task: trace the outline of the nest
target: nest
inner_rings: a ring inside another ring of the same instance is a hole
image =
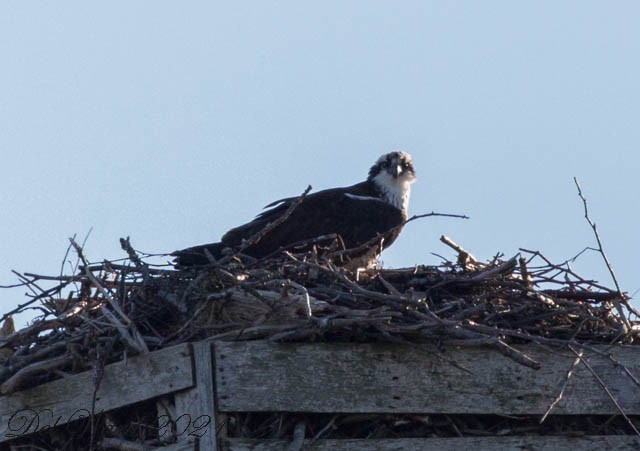
[[[296,253],[293,249],[260,261],[237,253],[202,268],[176,270],[166,265],[151,265],[132,248],[128,240],[120,240],[129,257],[124,261],[87,262],[80,246],[72,242],[79,259],[76,273],[65,276],[19,275],[23,285],[31,290],[30,300],[2,317],[8,325],[11,315],[33,308],[42,314],[22,331],[5,330],[1,340],[0,391],[5,395],[73,373],[89,370],[134,355],[193,340],[235,340],[375,342],[469,346],[490,345],[521,364],[537,369],[538,363],[511,345],[528,342],[587,348],[593,344],[636,343],[639,329],[629,318],[634,313],[625,294],[575,274],[568,261],[556,265],[539,252],[524,249],[511,259],[497,256],[484,264],[444,236],[443,241],[458,252],[458,261],[443,261],[440,265],[393,269],[372,269],[351,273],[312,252]],[[432,416],[429,425],[418,418],[337,416],[333,419],[318,415],[310,420],[319,432],[328,422],[351,424],[351,439],[378,429],[401,428],[406,436],[426,429],[431,436],[446,436],[462,429],[489,431],[508,420],[472,419]],[[229,430],[252,427],[255,436],[274,437],[295,426],[295,417],[261,415],[234,417]],[[126,438],[149,443],[154,432],[137,433]],[[135,415],[136,409],[128,408],[124,415]]]

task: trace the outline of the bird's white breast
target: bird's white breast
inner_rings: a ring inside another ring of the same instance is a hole
[[[386,201],[400,210],[407,211],[410,194],[410,186],[413,180],[403,176],[395,178],[385,171],[383,171],[376,175],[373,180],[382,193]]]

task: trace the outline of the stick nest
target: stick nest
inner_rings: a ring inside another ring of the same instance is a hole
[[[177,270],[146,264],[125,239],[120,241],[130,257],[120,262],[88,263],[74,241],[80,264],[75,275],[52,277],[21,273],[22,283],[32,291],[31,300],[3,317],[33,308],[42,314],[24,329],[0,337],[0,390],[6,394],[71,373],[83,371],[130,356],[189,341],[204,339],[231,340],[393,342],[414,346],[421,343],[492,346],[520,363],[535,368],[539,364],[510,345],[529,342],[552,344],[635,343],[639,330],[627,317],[631,312],[626,295],[575,274],[568,263],[554,264],[540,253],[522,249],[521,254],[509,259],[496,258],[482,264],[446,237],[441,240],[458,251],[457,262],[445,261],[440,265],[395,269],[371,269],[353,274],[311,254],[288,253],[261,261],[234,254],[202,268]],[[43,289],[44,282],[54,285]]]
[[[458,252],[457,261],[445,261],[437,266],[421,266],[399,269],[372,269],[351,273],[312,253],[297,254],[292,251],[259,261],[237,253],[198,269],[178,269],[146,263],[125,239],[120,241],[129,258],[121,261],[87,262],[80,247],[72,241],[79,259],[75,273],[66,277],[19,274],[22,284],[30,290],[30,300],[3,316],[4,327],[0,337],[0,391],[5,395],[70,374],[93,369],[98,387],[104,365],[130,356],[197,339],[230,340],[385,342],[420,345],[492,346],[521,364],[537,369],[538,363],[511,345],[528,342],[585,348],[593,344],[636,343],[639,327],[628,319],[633,313],[626,295],[575,274],[567,261],[556,265],[539,252],[524,250],[509,260],[498,256],[483,264],[445,236],[441,240]],[[513,420],[493,416],[329,415],[305,415],[303,426],[317,438],[404,437],[484,435],[507,429],[513,433],[570,434],[634,433],[630,419],[590,417],[582,423],[561,417],[541,425],[536,418]],[[99,449],[145,449],[162,444],[156,427],[126,429],[126,425],[155,424],[155,404],[149,401],[80,421],[71,434],[54,429],[17,440],[25,445],[85,450],[97,443]],[[228,415],[228,434],[239,437],[276,438],[295,435],[301,416],[293,413],[235,413]],[[11,331],[11,315],[30,309],[41,313],[27,328]],[[113,438],[114,426],[120,433]]]

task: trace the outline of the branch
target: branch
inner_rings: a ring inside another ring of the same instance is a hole
[[[148,348],[142,337],[133,323],[123,311],[121,307],[117,302],[100,283],[91,270],[88,269],[88,263],[84,255],[81,247],[70,237],[70,241],[77,253],[84,266],[86,275],[92,283],[98,290],[102,294],[104,298],[124,323],[124,324],[109,310],[105,304],[100,305],[101,311],[107,319],[119,332],[125,341],[134,349],[141,353],[149,352]],[[128,328],[131,328],[132,334],[129,333]]]
[[[284,213],[274,221],[268,224],[259,231],[247,239],[243,241],[242,245],[230,255],[223,258],[218,261],[218,265],[223,265],[236,255],[241,254],[249,247],[257,243],[277,227],[287,220],[298,206],[303,202],[307,195],[311,190],[313,186],[309,185],[300,196],[295,199]]]
[[[339,257],[346,254],[352,254],[367,249],[384,238],[384,236],[395,231],[403,228],[407,224],[418,219],[435,216],[465,219],[470,219],[465,215],[440,213],[433,212],[429,213],[415,215],[398,225],[393,227],[386,231],[378,234],[374,237],[361,245],[354,248],[346,249],[332,253],[328,256],[331,258]]]
[[[626,296],[622,293],[621,289],[611,264],[604,250],[600,236],[595,223],[590,218],[586,199],[582,192],[580,185],[576,177],[574,177],[574,182],[578,191],[578,195],[582,201],[584,209],[584,217],[594,233],[598,246],[598,251],[601,255],[610,274],[619,295],[619,299],[612,300],[624,324],[626,331],[624,332],[631,330],[631,325],[628,320],[622,307],[620,301],[624,302],[625,306],[637,316],[640,316],[638,313],[629,306]]]
[[[440,241],[455,250],[458,254],[458,262],[463,268],[468,270],[476,268],[478,263],[477,259],[470,253],[463,248],[448,237],[444,235],[440,236]]]
[[[640,436],[640,431],[636,427],[631,419],[627,415],[624,410],[600,376],[596,373],[587,360],[571,346],[569,344],[569,348],[585,366],[589,371],[607,395],[610,399],[636,435]]]
[[[576,358],[571,366],[567,372],[565,379],[557,396],[550,404],[548,408],[538,423],[542,424],[548,416],[562,398],[570,380],[573,375],[573,373],[583,357],[584,350],[580,350]],[[577,352],[569,346],[570,349],[575,353]]]
[[[28,379],[32,379],[35,374],[52,370],[57,368],[61,368],[71,362],[71,358],[65,354],[48,360],[33,363],[23,368],[6,381],[0,385],[0,392],[4,395],[12,393]]]
[[[130,242],[129,237],[125,238],[120,238],[120,243],[123,250],[127,252],[129,258],[134,264],[137,268],[142,269],[146,268],[148,265],[142,261],[133,248]]]

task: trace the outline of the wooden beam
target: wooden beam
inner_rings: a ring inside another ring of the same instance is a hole
[[[153,451],[199,451],[198,447],[195,443],[195,441],[189,441],[185,442],[177,442],[177,443],[157,448],[153,448]]]
[[[464,414],[542,415],[557,396],[575,359],[575,354],[560,348],[551,350],[532,345],[519,348],[543,365],[538,371],[521,365],[490,348],[447,349],[443,355],[428,344],[422,348],[384,344],[322,344],[246,342],[216,342],[215,349],[216,386],[219,410],[223,412],[272,411],[367,413],[439,413]],[[562,397],[551,414],[569,414],[614,415],[619,413],[613,402],[585,366],[580,364],[575,370]],[[640,391],[624,370],[605,357],[586,353],[585,357],[627,414],[640,414]],[[640,346],[610,348],[609,352],[634,374],[640,377]]]
[[[372,451],[456,451],[468,449],[475,451],[516,450],[539,451],[553,451],[564,450],[581,451],[626,450],[631,451],[640,449],[640,439],[636,436],[594,436],[574,437],[552,436],[506,436],[498,437],[427,438],[397,439],[366,439],[320,440],[312,443],[306,439],[302,448],[306,451],[349,451],[353,450]],[[280,451],[286,449],[290,442],[286,440],[266,440],[228,439],[224,442],[223,451]]]
[[[186,441],[197,441],[200,450],[216,451],[217,447],[216,440],[216,434],[218,427],[214,401],[213,378],[213,358],[211,350],[211,342],[207,341],[193,343],[196,387],[175,394],[176,435],[179,442]]]
[[[95,413],[99,413],[194,386],[190,344],[182,344],[105,366],[103,378],[96,396]],[[6,396],[0,397],[0,442],[30,434],[49,427],[58,426],[88,416],[91,411],[94,386],[94,375],[91,370]]]

